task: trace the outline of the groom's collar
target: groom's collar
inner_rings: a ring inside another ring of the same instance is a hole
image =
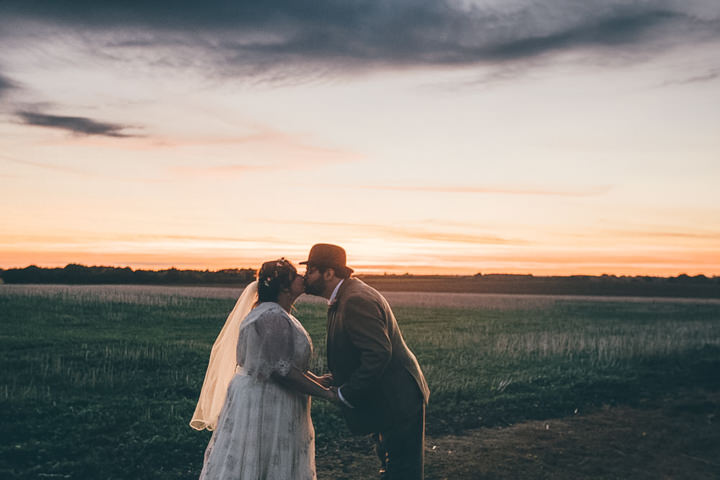
[[[341,279],[336,286],[331,295],[331,296],[328,301],[328,305],[331,306],[335,304],[337,295],[341,285],[343,284],[344,280],[345,279]]]

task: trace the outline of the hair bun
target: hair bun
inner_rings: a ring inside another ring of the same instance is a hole
[[[297,270],[290,262],[283,257],[277,260],[270,261],[263,263],[257,273],[258,287],[258,302],[277,301],[279,294],[284,290],[289,288],[297,275]]]

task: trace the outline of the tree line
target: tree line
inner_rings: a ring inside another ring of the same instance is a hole
[[[216,271],[184,270],[173,268],[162,270],[134,270],[130,267],[88,266],[76,264],[70,264],[62,268],[44,268],[33,265],[23,268],[16,268],[4,270],[0,269],[0,277],[4,283],[13,284],[125,284],[191,285],[202,284],[247,284],[255,278],[255,270],[250,268],[232,269],[224,269]]]
[[[381,291],[409,291],[442,292],[565,295],[582,295],[664,297],[720,298],[720,276],[691,275],[683,274],[671,277],[598,275],[539,276],[508,274],[477,274],[472,276],[452,276],[430,275],[423,276],[401,275],[365,276],[364,280]]]
[[[542,276],[507,274],[479,274],[473,275],[364,275],[358,276],[382,291],[412,291],[541,294],[558,294],[690,296],[720,298],[720,277],[700,275],[690,276],[683,274],[673,277],[631,276],[599,275]],[[182,270],[174,268],[159,270],[134,270],[130,267],[90,266],[71,264],[61,268],[45,268],[32,265],[24,268],[0,269],[0,283],[15,284],[138,284],[161,285],[244,285],[254,280],[256,271],[250,268],[211,270]]]

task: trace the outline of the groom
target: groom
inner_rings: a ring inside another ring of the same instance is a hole
[[[397,322],[387,301],[380,293],[363,282],[350,276],[353,270],[346,266],[346,253],[341,247],[329,244],[316,244],[311,248],[307,262],[300,262],[307,265],[305,284],[306,293],[328,298],[327,349],[327,360],[340,405],[350,431],[356,434],[374,433],[376,449],[381,462],[381,478],[387,480],[423,480],[425,409],[429,395],[427,383],[415,357],[405,343]]]

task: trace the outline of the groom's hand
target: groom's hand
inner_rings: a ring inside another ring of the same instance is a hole
[[[334,384],[333,383],[334,379],[332,374],[328,373],[321,376],[317,377],[317,382],[321,385],[327,388]]]
[[[332,386],[329,389],[333,397],[329,400],[333,403],[337,405],[342,405],[342,402],[339,397],[338,392],[338,387]]]

